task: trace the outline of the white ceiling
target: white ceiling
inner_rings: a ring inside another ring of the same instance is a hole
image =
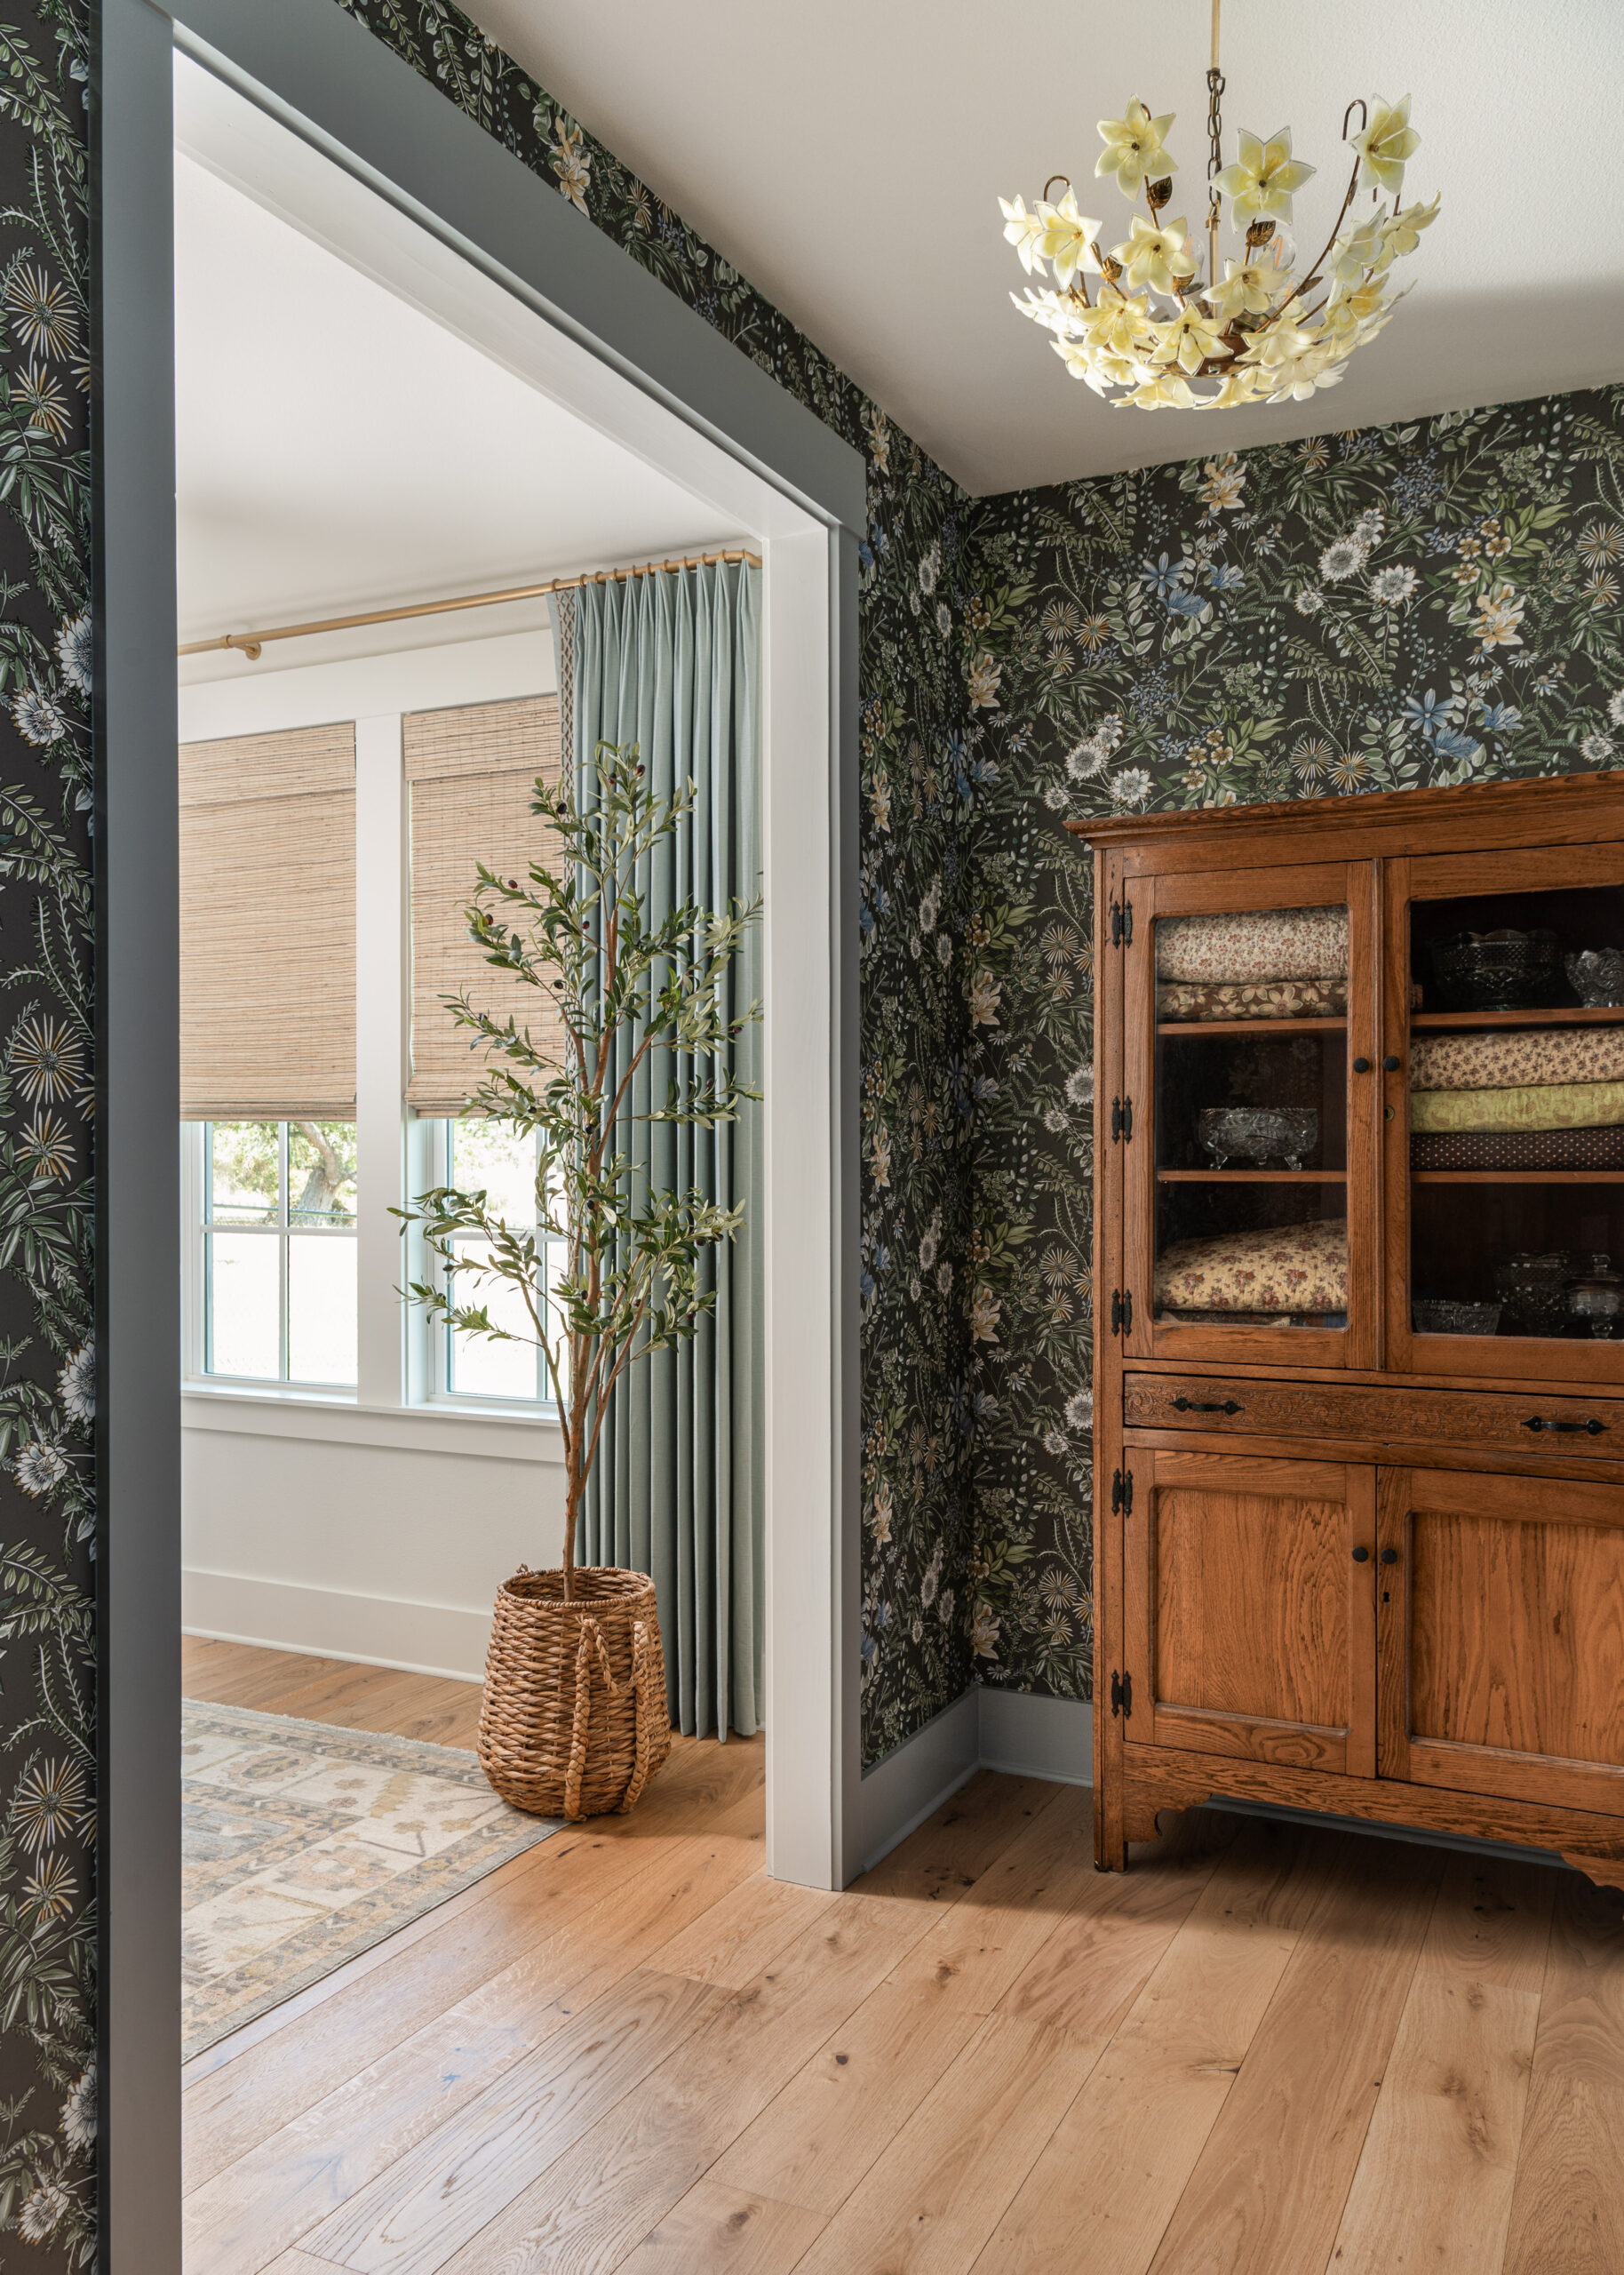
[[[191,156],[176,153],[176,263],[179,611],[180,640],[543,579],[574,570],[660,556],[730,539],[737,526],[403,299]],[[388,627],[386,635],[292,643],[266,652],[266,666],[429,641],[481,638],[545,619],[542,603]],[[184,61],[177,73],[181,133],[196,148],[230,148],[234,106],[246,113],[237,148],[288,135]],[[199,659],[187,677],[252,670],[239,656]]]
[[[970,0],[471,0],[480,24],[827,352],[968,488],[980,493],[1624,377],[1624,4],[1597,0],[1230,0],[1222,22],[1227,131],[1294,129],[1294,152],[1321,170],[1296,204],[1310,253],[1328,231],[1344,186],[1339,128],[1351,97],[1411,93],[1422,146],[1408,170],[1405,197],[1444,192],[1443,214],[1405,269],[1415,289],[1379,340],[1357,353],[1342,384],[1307,403],[1216,415],[1114,411],[1067,375],[1042,334],[1009,307],[1007,291],[1025,280],[1001,235],[998,195],[1036,196],[1051,172],[1071,172],[1126,235],[1129,208],[1114,187],[1094,185],[1097,117],[1118,116],[1134,94],[1177,115],[1174,212],[1201,211],[1209,12],[1206,0],[1074,0],[1049,9]]]

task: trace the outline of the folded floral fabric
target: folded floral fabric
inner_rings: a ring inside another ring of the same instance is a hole
[[[1413,1039],[1411,1050],[1411,1087],[1419,1091],[1624,1082],[1624,1025],[1428,1035]]]
[[[1155,968],[1159,980],[1203,983],[1230,983],[1267,980],[1345,978],[1348,970],[1348,912],[1341,906],[1196,915],[1158,920]]]
[[[1411,1131],[1540,1131],[1624,1123],[1624,1081],[1479,1089],[1415,1091],[1411,1099]]]
[[[1346,1011],[1348,983],[1344,977],[1297,979],[1271,979],[1254,982],[1172,983],[1158,985],[1156,991],[1158,1018],[1166,1021],[1193,1021],[1246,1018],[1340,1016]]]
[[[1493,1132],[1455,1131],[1414,1132],[1411,1139],[1411,1168],[1415,1170],[1481,1169],[1624,1169],[1624,1125],[1541,1130],[1529,1130]]]
[[[1155,1308],[1199,1312],[1280,1311],[1320,1313],[1346,1310],[1348,1296],[1348,1248],[1345,1219],[1338,1217],[1174,1243],[1157,1261],[1154,1283]]]

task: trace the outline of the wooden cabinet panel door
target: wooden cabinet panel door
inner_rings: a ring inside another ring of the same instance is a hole
[[[1375,1770],[1375,1472],[1365,1466],[1230,1456],[1134,1452],[1134,1502],[1125,1522],[1127,1673],[1133,1681],[1126,1741],[1370,1776]]]
[[[1381,1706],[1380,1774],[1438,1787],[1624,1815],[1624,1487],[1552,1480],[1394,1468],[1380,1473],[1380,1553],[1393,1560],[1378,1567]]]

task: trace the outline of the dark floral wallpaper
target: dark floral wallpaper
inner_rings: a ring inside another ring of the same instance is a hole
[[[870,523],[861,550],[863,1310],[864,1515],[862,1725],[865,1764],[904,1740],[973,1681],[967,1590],[972,1415],[966,1383],[973,1148],[978,1094],[967,1051],[967,841],[992,778],[990,754],[967,726],[974,705],[961,659],[968,499],[832,363],[458,10],[435,0],[340,0],[345,7],[752,360],[864,455]]]
[[[982,502],[973,532],[983,576],[966,609],[969,746],[987,784],[975,818],[968,926],[969,1088],[975,1103],[971,1395],[976,1416],[972,1619],[976,1669],[983,1682],[1087,1697],[1091,1657],[1090,1286],[1092,1046],[1089,863],[1061,826],[1066,815],[1215,805],[1469,782],[1624,765],[1624,387],[1257,449]],[[1201,430],[1221,444],[1222,418]]]
[[[81,2267],[92,2256],[96,2102],[92,1972],[94,1931],[91,1856],[94,1810],[92,1436],[93,1395],[89,1119],[93,1082],[89,852],[91,642],[88,602],[85,12],[67,0],[32,0],[0,28],[0,2257],[11,2265],[20,2239],[28,2266]]]

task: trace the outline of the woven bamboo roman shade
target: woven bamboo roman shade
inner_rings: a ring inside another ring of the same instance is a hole
[[[184,745],[179,749],[180,1116],[185,1120],[354,1119],[356,1085],[355,771],[354,726],[347,723]]]
[[[469,938],[466,913],[474,899],[481,862],[498,874],[521,876],[533,862],[545,866],[559,851],[556,833],[529,811],[533,784],[538,775],[556,783],[560,762],[557,698],[547,696],[409,714],[402,721],[404,759],[410,801],[411,890],[411,1069],[408,1101],[421,1115],[457,1115],[485,1074],[486,1058],[442,1001],[467,986],[479,1006],[505,1019],[512,1014],[538,1046],[562,1033],[549,999],[490,965]]]

